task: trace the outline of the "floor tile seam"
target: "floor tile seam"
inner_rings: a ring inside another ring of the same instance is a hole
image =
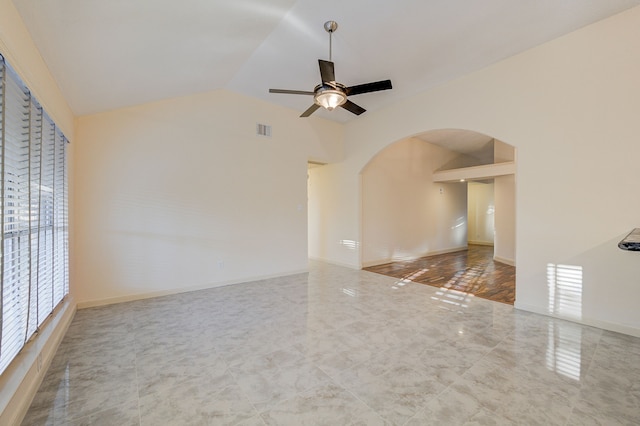
[[[404,426],[406,425],[419,415],[424,412],[429,404],[433,401],[438,398],[448,389],[455,383],[459,380],[461,379],[459,377],[458,379],[449,385],[445,387],[442,391],[434,395],[419,409],[409,418],[401,425],[399,426]]]
[[[580,400],[579,391],[574,395],[561,395],[561,397],[566,399],[570,405],[570,413],[573,413],[573,408],[578,401]],[[488,410],[497,415],[506,417],[511,419],[510,415],[506,413],[498,411],[492,410],[488,407],[482,404],[481,405],[482,407]],[[532,376],[528,374],[515,373],[516,376],[522,379],[527,380],[531,380]],[[546,388],[547,387],[544,383],[540,383],[540,387]],[[470,379],[468,377],[464,377],[464,373],[461,379],[464,380]],[[552,389],[557,389],[557,386],[553,384]],[[497,389],[491,386],[491,389],[495,391]],[[568,420],[571,414],[568,414],[566,420]],[[451,385],[452,387],[455,383]]]
[[[358,401],[366,407],[373,413],[377,416],[384,422],[388,422],[392,424],[396,424],[390,420],[389,420],[384,417],[376,410],[371,407],[364,401],[360,398],[353,392],[347,387],[340,384],[335,383],[335,384],[349,394]]]
[[[256,414],[260,419],[260,421],[266,425],[266,423],[261,415],[262,413],[251,400],[243,389],[236,375],[232,370],[226,361],[223,359],[227,367],[227,372],[232,378],[235,385],[240,393],[250,405],[253,409]],[[227,390],[228,386],[223,389],[223,390]]]
[[[78,416],[72,413],[64,417],[68,421],[77,422],[86,419],[97,416],[109,410],[110,410],[121,406],[131,401],[126,401],[122,403],[110,405],[106,407],[102,407],[99,411],[92,412],[88,414],[85,414]],[[140,413],[139,406],[139,398],[138,401],[138,413]],[[68,408],[69,403],[64,407]],[[54,411],[56,410],[56,407],[53,407]]]
[[[310,387],[302,391],[297,392],[291,396],[283,399],[279,401],[274,404],[265,406],[263,409],[259,409],[250,402],[262,420],[262,415],[267,413],[273,410],[279,406],[287,403],[293,400],[302,394],[313,392],[313,391],[329,384],[333,384],[335,386],[347,391],[345,387],[337,383],[332,377],[327,374],[328,378],[330,379],[329,382],[320,383]]]
[[[296,398],[302,394],[314,391],[316,389],[329,385],[333,385],[338,387],[346,391],[347,389],[343,386],[336,382],[333,377],[330,376],[319,367],[314,364],[311,364],[316,368],[322,372],[326,377],[322,379],[320,383],[307,387],[303,390],[297,391],[289,397],[276,401],[275,403],[267,404],[262,408],[260,409],[254,405],[247,397],[247,399],[252,405],[261,419],[266,425],[266,422],[262,419],[262,415],[267,413],[273,410],[278,406],[286,403]],[[243,395],[247,396],[243,392]]]
[[[270,380],[279,375],[293,369],[297,370],[300,365],[294,367],[289,365],[285,366],[276,365],[275,367],[261,368],[260,367],[254,368],[246,368],[240,364],[236,366],[229,367],[229,371],[233,373],[233,374],[237,381],[241,374],[242,376],[262,374],[264,378]],[[316,367],[312,363],[308,362],[305,358],[304,363],[310,364],[312,367]],[[258,359],[264,357],[259,356],[250,359],[250,361]]]
[[[327,372],[323,370],[321,366],[315,366],[319,369],[325,373],[334,384],[344,390],[350,394],[359,401],[361,402],[368,408],[384,421],[387,421],[393,424],[397,424],[385,418],[379,413],[360,398],[351,389],[348,385],[344,385],[339,381],[337,380]],[[371,360],[370,358],[344,370],[354,370]],[[427,401],[425,404],[418,409],[410,419],[414,417],[424,409],[428,403]],[[380,353],[389,352],[394,348],[390,348]]]
[[[574,413],[576,406],[580,402],[582,398],[582,394],[583,380],[580,380],[579,390],[575,399],[572,404],[569,414],[564,424],[564,426],[568,425]],[[590,372],[592,366],[598,350],[600,346],[602,338],[602,330],[601,332],[598,341],[589,361],[586,372],[584,377],[586,378]]]
[[[596,346],[589,360],[589,361],[585,375],[585,379],[588,374],[589,374],[592,367],[597,354],[601,344],[603,333],[601,329],[600,335],[596,344]]]
[[[140,381],[138,369],[138,357],[136,347],[136,340],[134,340],[134,363],[136,382],[136,395],[137,399],[138,419],[138,425],[142,425],[141,403],[140,402]]]
[[[563,426],[567,426],[573,415],[577,402],[579,402],[580,398],[578,398],[572,405],[571,409],[564,423],[563,422]]]
[[[463,372],[459,375],[461,380],[462,379],[463,379],[465,374],[467,374],[472,368],[480,363],[486,359],[487,361],[488,362],[494,364],[488,358],[491,353],[507,339],[509,335],[507,334],[499,340],[499,342],[495,344],[492,348],[485,353],[477,360],[471,365]],[[454,385],[452,383],[450,386]],[[454,382],[455,383],[458,381]]]
[[[317,368],[327,376],[330,380],[332,382],[336,385],[342,388],[344,388],[337,379],[320,365],[314,361],[308,358],[304,358],[309,362],[316,368]],[[340,373],[341,373],[345,370],[341,370]],[[360,365],[361,363],[357,364]]]
[[[420,409],[411,417],[404,423],[400,426],[404,426],[423,412],[431,402],[439,398],[446,392],[458,383],[465,380],[463,375],[459,375],[458,379],[457,379],[444,388],[443,390],[430,398],[424,405],[424,406]],[[505,417],[504,415],[499,413],[482,403],[478,401],[480,408],[486,410],[494,416]]]

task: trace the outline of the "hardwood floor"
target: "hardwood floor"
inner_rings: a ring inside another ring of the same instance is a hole
[[[364,268],[365,270],[401,279],[407,279],[413,282],[425,284],[436,287],[442,287],[467,293],[482,298],[513,305],[515,298],[515,267],[504,264],[493,260],[493,246],[469,245],[468,250],[425,257],[409,261],[401,261]]]

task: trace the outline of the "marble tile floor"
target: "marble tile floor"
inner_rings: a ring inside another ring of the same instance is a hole
[[[640,425],[640,339],[516,310],[511,306],[448,289],[422,285],[372,273],[312,262],[309,273],[78,311],[22,424],[27,425],[515,425]]]

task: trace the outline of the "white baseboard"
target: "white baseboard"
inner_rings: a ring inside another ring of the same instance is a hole
[[[299,270],[290,271],[279,274],[255,276],[232,280],[223,281],[200,286],[177,288],[153,292],[139,293],[115,297],[77,302],[77,309],[83,309],[114,304],[165,296],[170,295],[209,289],[231,285],[282,277],[301,274],[309,272],[308,268]]]
[[[324,258],[309,256],[309,260],[322,262],[325,263],[334,265],[344,267],[351,269],[361,269],[354,265],[345,263],[326,259]]]
[[[609,322],[591,318],[583,318],[579,320],[549,314],[547,310],[536,306],[519,303],[516,301],[513,306],[517,309],[547,316],[573,322],[606,330],[620,333],[637,337],[640,337],[640,328],[629,326],[627,325]]]
[[[495,256],[493,257],[494,261],[495,261],[506,264],[510,266],[516,266],[515,260],[511,259],[504,258],[499,256]]]
[[[469,246],[461,246],[447,249],[430,251],[425,253],[413,256],[406,257],[400,258],[387,258],[364,262],[362,264],[362,268],[380,265],[393,262],[402,261],[410,261],[425,257],[433,256],[437,255],[450,253],[467,250]]]
[[[76,311],[76,304],[70,294],[49,320],[45,324],[40,331],[22,350],[0,377],[0,421],[1,425],[19,425],[26,414],[31,403],[72,320]]]
[[[468,243],[470,245],[475,245],[490,246],[494,246],[494,242],[488,241],[475,241],[469,240]]]

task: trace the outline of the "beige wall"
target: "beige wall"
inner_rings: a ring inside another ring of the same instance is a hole
[[[224,91],[218,91],[78,118],[75,171],[82,178],[75,181],[76,268],[73,274],[73,285],[79,304],[83,306],[211,286],[303,271],[307,269],[307,159],[335,161],[341,156],[342,129],[340,125],[319,119],[299,120],[295,112]],[[255,136],[257,122],[272,125],[272,138]]]
[[[493,245],[495,229],[494,225],[495,217],[494,186],[493,182],[488,183],[478,182],[468,182],[468,186],[467,190],[468,194],[467,212],[468,230],[468,242],[471,244],[480,244]]]
[[[640,157],[640,102],[640,6],[632,9],[479,71],[378,111],[368,113],[347,124],[345,130],[345,160],[327,171],[327,180],[339,177],[340,185],[331,197],[341,201],[333,215],[338,220],[326,224],[326,246],[321,248],[327,259],[360,267],[360,258],[336,242],[343,240],[361,241],[359,172],[379,151],[393,142],[434,129],[467,129],[491,135],[516,147],[518,151],[516,200],[517,270],[516,307],[538,312],[562,315],[549,307],[549,289],[547,271],[549,264],[567,264],[581,267],[583,271],[579,321],[640,335],[640,311],[636,308],[640,295],[640,259],[638,253],[620,251],[615,244],[632,229],[639,226],[640,180],[631,178]]]
[[[20,76],[53,120],[63,131],[69,140],[74,141],[74,116],[42,58],[16,9],[11,0],[0,0],[0,52]]]
[[[466,214],[466,189],[464,184],[455,183],[447,184],[433,182],[433,172],[452,160],[457,154],[445,149],[414,138],[410,138],[391,145],[378,153],[364,169],[361,174],[362,186],[362,265],[367,266],[405,259],[412,259],[427,255],[465,248],[467,237]]]
[[[516,253],[516,201],[515,197],[516,185],[516,175],[507,175],[494,178],[495,227],[494,248],[494,259],[511,265],[515,265]]]

